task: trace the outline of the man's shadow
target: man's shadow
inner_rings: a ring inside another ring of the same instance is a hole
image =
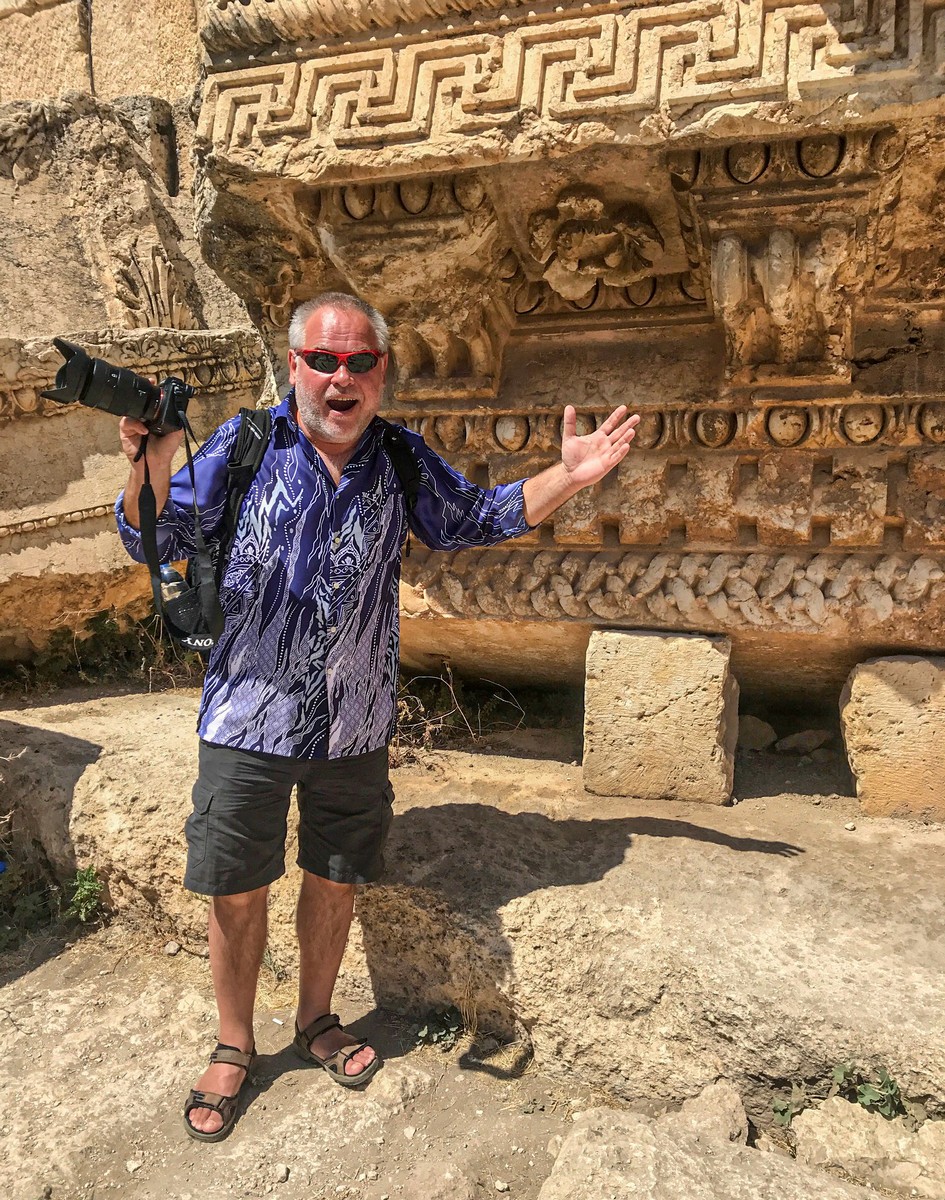
[[[399,1011],[422,1012],[456,1006],[468,1021],[502,1044],[529,1038],[511,999],[512,949],[505,932],[518,918],[505,907],[517,898],[536,891],[599,882],[632,852],[635,837],[689,839],[722,847],[732,852],[794,857],[804,850],[790,843],[735,836],[685,820],[646,816],[606,819],[554,819],[536,812],[508,813],[487,804],[472,802],[411,808],[395,817],[386,853],[388,871],[381,882],[363,890],[357,902],[366,958],[378,1006]]]

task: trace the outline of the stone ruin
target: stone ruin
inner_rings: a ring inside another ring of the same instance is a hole
[[[355,292],[380,307],[391,323],[398,371],[388,411],[483,485],[521,478],[557,457],[563,404],[574,403],[585,430],[621,402],[643,414],[636,447],[616,471],[529,536],[497,549],[438,556],[416,545],[404,565],[404,661],[515,681],[582,682],[590,656],[659,705],[701,690],[711,699],[717,800],[729,795],[736,690],[783,699],[836,698],[853,667],[877,656],[921,656],[941,693],[945,584],[945,340],[942,327],[945,17],[941,0],[630,2],[626,0],[247,0],[162,6],[159,18],[123,0],[66,3],[7,0],[0,9],[0,261],[5,262],[2,313],[3,654],[11,658],[37,646],[57,619],[144,595],[143,573],[127,566],[109,530],[120,464],[98,415],[51,410],[35,397],[56,366],[50,335],[63,332],[142,371],[181,371],[203,385],[208,423],[280,383],[291,306],[328,287]],[[900,795],[890,810],[940,816],[944,761],[920,803]],[[617,747],[641,724],[638,713],[600,736]],[[632,631],[594,657],[606,630]],[[602,690],[620,718],[619,687]],[[687,643],[701,666],[689,675]]]

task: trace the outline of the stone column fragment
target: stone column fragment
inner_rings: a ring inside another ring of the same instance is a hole
[[[840,699],[843,736],[861,807],[868,815],[903,817],[932,821],[945,821],[945,657],[902,656],[881,657],[859,664],[850,675]]]
[[[727,638],[628,631],[596,631],[591,635],[586,662],[584,786],[595,794],[673,799],[724,805],[731,797],[737,734],[738,685],[729,669],[731,644]]]

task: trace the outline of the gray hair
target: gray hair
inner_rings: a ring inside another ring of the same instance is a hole
[[[288,342],[291,350],[304,350],[305,327],[312,315],[326,308],[359,313],[367,319],[373,329],[379,353],[387,353],[390,348],[390,338],[388,326],[382,314],[370,304],[355,296],[340,292],[324,292],[298,305],[292,315],[288,330]]]

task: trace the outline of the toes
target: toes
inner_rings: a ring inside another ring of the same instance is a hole
[[[219,1114],[205,1109],[195,1109],[190,1112],[187,1119],[196,1131],[203,1133],[216,1133],[222,1126],[222,1119]]]
[[[361,1073],[372,1064],[376,1056],[373,1050],[369,1047],[365,1047],[356,1053],[345,1065],[345,1073],[350,1076],[355,1076]]]

